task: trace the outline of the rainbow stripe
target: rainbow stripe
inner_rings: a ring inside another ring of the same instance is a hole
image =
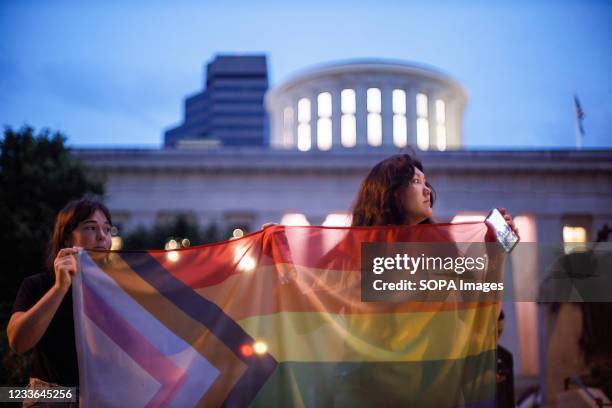
[[[413,405],[422,406],[486,406],[494,400],[497,305],[489,303],[362,303],[360,297],[360,243],[365,242],[484,242],[487,230],[484,222],[406,227],[365,228],[273,227],[232,241],[180,250],[172,258],[167,251],[83,253],[73,288],[82,399],[85,406],[328,406]]]

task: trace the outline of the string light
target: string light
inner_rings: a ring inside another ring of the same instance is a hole
[[[266,353],[268,349],[267,344],[261,341],[258,341],[254,343],[253,348],[254,352],[257,354],[261,355]]]

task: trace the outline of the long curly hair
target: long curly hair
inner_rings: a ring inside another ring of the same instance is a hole
[[[421,162],[409,154],[399,154],[390,157],[376,164],[362,182],[352,209],[352,226],[369,226],[402,225],[407,222],[408,216],[404,209],[403,194],[414,176],[416,168],[424,172]],[[435,200],[435,193],[431,185],[426,181],[426,185],[431,191],[431,204],[432,208]],[[431,223],[432,219],[427,219],[421,223]]]

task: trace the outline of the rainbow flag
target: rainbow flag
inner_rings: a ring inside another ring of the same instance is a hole
[[[487,230],[485,223],[465,223],[391,227],[345,228],[276,226],[230,241],[174,251],[109,252],[83,252],[73,287],[76,338],[79,363],[81,401],[85,407],[131,407],[356,406],[488,406],[494,404],[497,305],[492,303],[414,302],[361,302],[360,281],[360,250],[362,242],[484,242]]]

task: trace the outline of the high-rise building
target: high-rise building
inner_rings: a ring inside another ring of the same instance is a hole
[[[207,65],[206,74],[206,85],[204,90],[185,99],[184,123],[165,132],[165,148],[177,148],[193,146],[260,146],[266,144],[266,116],[263,100],[268,87],[267,63],[265,55],[239,56],[220,55]]]

